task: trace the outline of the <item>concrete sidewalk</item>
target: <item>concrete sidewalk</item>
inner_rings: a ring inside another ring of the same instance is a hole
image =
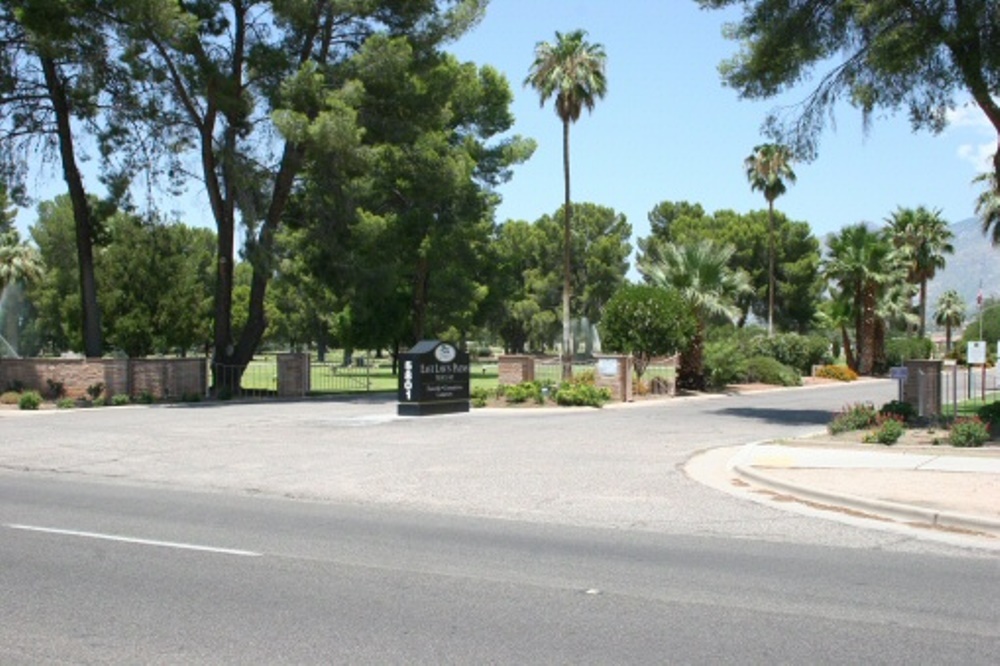
[[[744,481],[818,505],[836,507],[863,514],[902,522],[984,534],[1000,538],[1000,449],[994,446],[981,449],[950,449],[940,453],[940,447],[912,447],[906,450],[880,450],[864,444],[857,447],[835,446],[804,440],[785,444],[755,444],[741,448],[729,462],[729,469]]]

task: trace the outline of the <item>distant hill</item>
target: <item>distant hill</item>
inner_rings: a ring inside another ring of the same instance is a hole
[[[993,247],[988,239],[982,232],[980,221],[975,217],[954,224],[950,227],[954,235],[953,245],[955,249],[955,253],[946,257],[946,268],[937,272],[936,276],[928,285],[928,325],[933,326],[932,321],[935,303],[941,294],[950,289],[957,291],[965,301],[967,314],[971,317],[976,313],[976,299],[981,283],[984,298],[995,297],[1000,299],[1000,248]]]

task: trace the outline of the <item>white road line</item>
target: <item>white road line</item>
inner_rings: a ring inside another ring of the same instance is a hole
[[[126,537],[124,536],[63,529],[16,524],[6,524],[5,527],[15,530],[109,541],[131,544],[187,550],[228,555],[248,557],[259,557],[263,554],[250,551],[223,548],[201,545]]]

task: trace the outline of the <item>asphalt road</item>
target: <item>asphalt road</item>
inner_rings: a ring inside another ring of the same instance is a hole
[[[285,403],[0,415],[0,663],[792,663],[993,663],[1000,648],[1000,560],[992,553],[926,542],[904,535],[867,530],[745,502],[692,481],[679,469],[697,450],[816,431],[847,401],[892,398],[892,384],[875,382],[845,387],[682,401],[605,410],[492,412],[424,419],[398,419],[391,404]]]
[[[6,477],[0,489],[0,662],[7,664],[73,663],[864,663],[992,664],[1000,647],[1000,565],[996,558],[963,558],[781,543],[533,524],[367,507],[329,505],[50,479]]]

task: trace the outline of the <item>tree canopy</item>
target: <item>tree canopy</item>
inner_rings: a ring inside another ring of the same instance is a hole
[[[742,8],[742,19],[726,27],[726,35],[741,44],[739,52],[720,66],[723,80],[746,99],[768,99],[812,79],[817,81],[801,106],[771,114],[767,124],[774,139],[791,144],[796,155],[814,155],[818,138],[835,104],[842,99],[861,110],[867,123],[880,110],[894,112],[905,109],[914,128],[940,131],[947,123],[947,111],[971,97],[1000,135],[1000,5],[996,0],[939,0],[933,1],[885,0],[862,2],[848,0],[696,0],[703,8],[718,9],[736,6]],[[994,157],[994,173],[1000,175],[1000,150]]]

